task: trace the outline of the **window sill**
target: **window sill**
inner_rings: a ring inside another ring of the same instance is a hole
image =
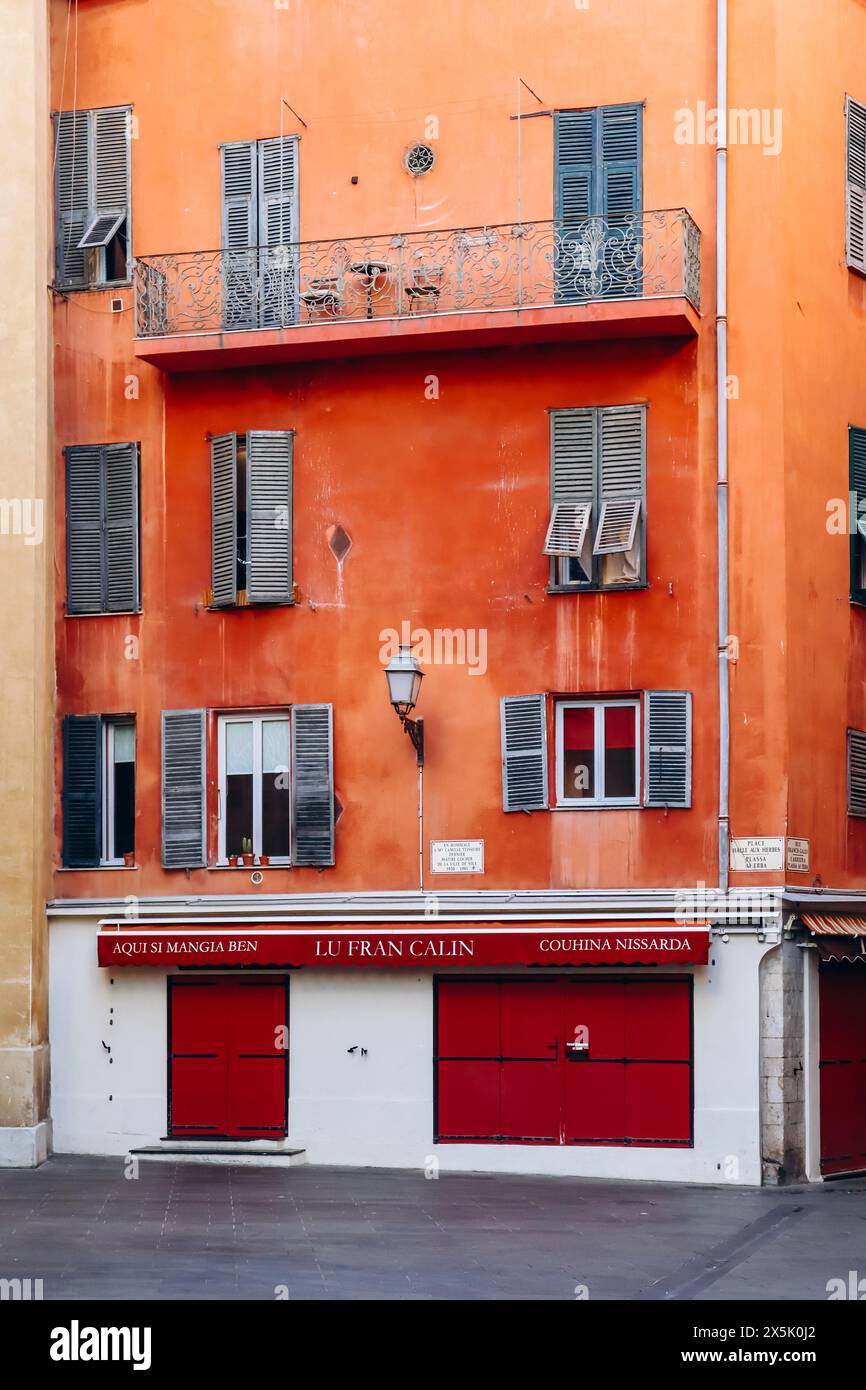
[[[295,599],[289,600],[261,602],[250,602],[221,605],[205,604],[206,611],[214,614],[255,611],[272,608],[283,608],[297,606]]]
[[[72,872],[85,872],[89,873],[96,872],[128,872],[139,871],[141,866],[137,864],[131,866],[127,866],[123,864],[100,864],[98,865],[81,867],[75,866],[57,866],[55,871],[63,873]]]
[[[266,871],[292,868],[291,862],[286,859],[278,861],[273,861],[268,864],[232,865],[227,862],[219,862],[211,863],[206,866],[208,871],[243,872]]]
[[[89,293],[105,293],[132,288],[133,283],[131,279],[117,282],[103,282],[87,285],[66,285],[54,281],[51,286],[52,291],[62,295]]]
[[[133,610],[105,610],[95,611],[91,613],[74,613],[64,610],[64,618],[73,620],[100,617],[105,617],[112,618],[121,617],[140,616],[143,610],[141,608]]]
[[[553,805],[549,808],[552,812],[567,812],[565,813],[600,811],[631,811],[644,809],[643,804],[637,801],[632,802],[594,802],[579,804],[562,803]]]
[[[572,595],[587,594],[626,593],[645,591],[650,587],[648,581],[638,584],[626,584],[601,586],[581,585],[547,585],[545,592],[550,595],[559,595],[568,594]]]

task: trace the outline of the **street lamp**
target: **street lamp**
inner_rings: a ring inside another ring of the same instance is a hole
[[[417,755],[417,764],[420,769],[424,766],[424,737],[423,720],[414,720],[407,717],[416,705],[424,673],[420,668],[408,645],[402,645],[385,669],[390,702],[396,711],[404,729],[409,736]]]

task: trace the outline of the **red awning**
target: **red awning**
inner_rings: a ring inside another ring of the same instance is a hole
[[[801,920],[813,934],[821,936],[831,936],[866,937],[866,917],[849,915],[811,914],[803,914]]]
[[[219,923],[102,921],[98,929],[98,962],[100,966],[298,966],[382,968],[425,968],[521,965],[705,964],[708,958],[709,929],[707,924],[680,926],[670,920],[565,923],[451,923],[435,926],[406,923],[342,927],[237,921]]]

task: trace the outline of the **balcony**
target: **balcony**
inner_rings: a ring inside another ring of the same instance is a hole
[[[433,349],[647,336],[691,336],[697,332],[700,303],[700,232],[689,214],[683,209],[636,214],[616,219],[593,217],[574,223],[548,221],[212,251],[140,256],[135,259],[136,355],[170,371]]]

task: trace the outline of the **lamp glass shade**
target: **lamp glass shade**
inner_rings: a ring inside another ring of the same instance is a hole
[[[400,646],[398,653],[392,658],[385,670],[388,686],[390,703],[396,708],[406,711],[415,707],[419,694],[423,673],[409,646]]]

